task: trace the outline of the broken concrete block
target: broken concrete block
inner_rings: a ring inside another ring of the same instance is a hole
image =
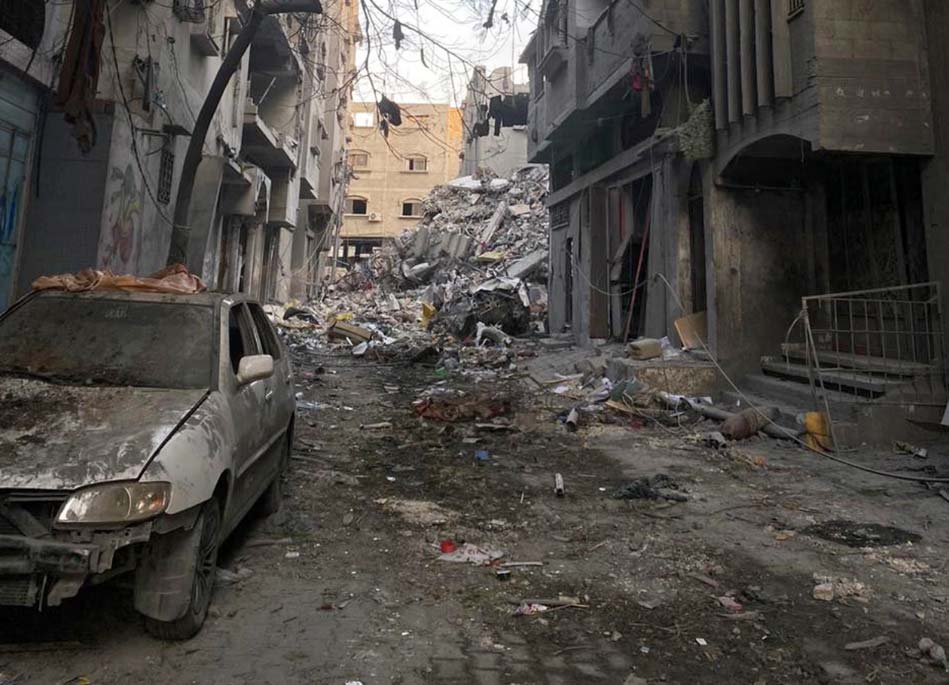
[[[530,253],[518,260],[508,267],[506,273],[508,277],[519,279],[527,276],[546,262],[548,254],[547,249],[539,249]]]
[[[661,343],[658,339],[642,338],[629,344],[628,351],[630,357],[639,360],[647,360],[657,358],[662,356],[662,348]]]
[[[516,218],[525,215],[530,214],[531,210],[530,206],[522,203],[520,204],[511,205],[508,210],[512,216]]]
[[[373,334],[370,330],[340,321],[336,321],[327,331],[327,334],[330,339],[347,339],[351,343],[355,345],[362,342],[365,342],[371,339]]]

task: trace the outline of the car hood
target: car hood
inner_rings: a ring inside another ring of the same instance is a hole
[[[31,379],[0,377],[0,488],[73,489],[100,482],[138,478],[150,459],[181,422],[207,395],[207,390],[160,389],[125,387],[86,387],[58,385]]]

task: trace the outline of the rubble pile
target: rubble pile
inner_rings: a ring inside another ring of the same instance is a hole
[[[459,178],[435,188],[423,202],[423,217],[417,225],[383,247],[327,289],[322,301],[274,312],[276,322],[289,331],[292,339],[313,349],[323,346],[351,347],[353,355],[380,358],[437,358],[442,366],[502,368],[517,360],[513,337],[544,331],[547,305],[548,218],[545,202],[548,185],[547,167],[531,165],[516,171],[510,179],[498,178],[489,172]],[[326,337],[314,336],[313,329],[325,331]]]

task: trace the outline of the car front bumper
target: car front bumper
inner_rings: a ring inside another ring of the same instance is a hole
[[[0,577],[11,575],[24,575],[36,573],[69,574],[88,574],[97,568],[101,550],[98,545],[65,543],[49,540],[10,535],[0,535]]]
[[[110,531],[90,531],[77,542],[58,540],[52,535],[40,537],[0,534],[0,606],[29,606],[42,605],[57,606],[64,599],[75,596],[84,584],[100,582],[120,572],[133,569],[135,556],[125,554],[120,561],[115,553],[131,545],[148,541],[153,527],[151,521],[146,523]]]

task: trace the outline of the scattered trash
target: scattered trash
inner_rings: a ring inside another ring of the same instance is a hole
[[[895,441],[894,446],[897,452],[909,454],[920,459],[928,459],[928,450],[925,448],[920,448],[906,442],[900,441]]]
[[[457,547],[454,541],[449,539],[441,540],[439,547],[442,554],[450,554],[456,551]]]
[[[509,569],[500,569],[496,571],[496,578],[500,581],[505,582],[510,580],[512,573]]]
[[[365,424],[360,426],[361,429],[369,430],[373,430],[386,429],[392,428],[393,423],[386,421],[381,422],[370,424]]]
[[[550,607],[543,604],[522,604],[517,607],[514,613],[515,616],[529,616],[548,611]]]
[[[740,613],[744,611],[744,607],[731,596],[726,595],[718,598],[718,601],[721,606],[732,613]]]
[[[313,411],[325,409],[330,408],[330,405],[314,401],[302,400],[298,399],[296,405],[298,409]]]
[[[474,456],[476,461],[481,462],[485,462],[490,460],[490,452],[487,450],[476,450]]]
[[[286,560],[287,559],[295,559],[300,558],[301,554],[299,551],[288,551],[285,555]]]
[[[451,552],[443,553],[438,557],[440,561],[460,563],[471,563],[477,565],[484,565],[489,563],[504,556],[503,551],[497,549],[485,547],[481,547],[468,543],[464,543]]]
[[[725,420],[722,425],[721,432],[726,438],[733,440],[743,440],[753,436],[773,422],[778,413],[777,409],[749,408]]]
[[[714,432],[706,433],[704,436],[704,441],[707,445],[716,449],[723,449],[727,447],[728,443],[726,439],[722,433],[716,431]]]
[[[702,647],[708,646],[708,642],[703,638],[695,638],[696,643],[700,646],[704,646]]]
[[[565,489],[564,480],[561,473],[555,473],[555,495],[558,497],[565,497]]]
[[[874,649],[890,642],[889,638],[885,636],[881,636],[864,641],[848,643],[844,648],[847,651],[854,651]]]
[[[507,414],[512,410],[510,400],[504,398],[478,397],[463,395],[440,395],[423,398],[415,402],[413,406],[417,415],[429,419],[447,422],[454,422],[475,419],[490,419]]]
[[[215,583],[221,585],[230,585],[238,583],[248,578],[254,574],[253,570],[245,567],[239,567],[235,572],[221,567],[217,567],[215,575]]]
[[[658,474],[652,477],[642,477],[614,491],[610,497],[617,499],[644,499],[651,500],[664,499],[679,502],[688,501],[688,496],[678,491],[679,486],[672,478],[665,474]]]
[[[865,603],[869,601],[870,590],[867,585],[857,580],[839,579],[814,573],[815,584],[812,593],[813,598],[820,601],[830,601],[851,598],[857,601]]]
[[[804,528],[800,532],[805,535],[819,538],[854,548],[883,547],[919,542],[922,538],[920,535],[894,527],[886,526],[874,523],[863,523],[846,520],[833,520],[813,525]]]
[[[629,355],[632,359],[641,360],[648,360],[660,357],[662,356],[662,346],[659,339],[643,338],[629,344],[628,349]]]

